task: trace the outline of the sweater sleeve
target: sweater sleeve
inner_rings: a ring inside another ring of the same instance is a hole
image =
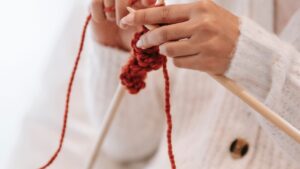
[[[132,162],[147,158],[154,153],[158,145],[163,127],[164,116],[161,104],[161,98],[157,93],[158,84],[159,78],[152,79],[152,73],[148,76],[147,83],[147,87],[136,95],[130,95],[127,91],[124,97],[112,126],[102,148],[103,152],[107,155],[118,161],[127,162]],[[86,51],[83,57],[87,60],[86,73],[85,90],[84,94],[88,112],[91,120],[94,125],[99,128],[117,87],[119,83],[119,75],[122,67],[127,61],[130,54],[119,49],[101,45],[94,41],[91,34],[91,30],[89,30],[87,37],[87,42],[85,47]]]
[[[234,56],[229,69],[226,73],[226,76],[236,81],[240,84],[261,101],[275,112],[285,119],[295,127],[300,129],[300,113],[299,109],[300,105],[300,53],[293,45],[281,40],[275,35],[266,31],[248,18],[242,17],[240,28],[241,33]],[[300,144],[295,141],[255,112],[261,125],[273,139],[277,142],[280,147],[298,161],[300,160]]]

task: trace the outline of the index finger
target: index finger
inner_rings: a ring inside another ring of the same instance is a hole
[[[120,22],[121,17],[125,16],[128,12],[127,12],[126,8],[129,4],[128,5],[129,1],[125,0],[117,0],[116,3],[116,21],[119,26],[119,20]]]
[[[116,0],[116,17],[117,23],[119,26],[123,26],[119,23],[122,18],[128,14],[126,7],[130,6],[135,8],[137,9],[146,8],[154,5],[156,1],[157,0]]]
[[[121,20],[121,23],[127,25],[132,25],[162,24],[166,24],[182,22],[188,20],[190,15],[190,8],[189,4],[180,4],[182,5],[177,5],[163,6],[144,9],[137,10],[134,12],[132,12],[125,17]]]

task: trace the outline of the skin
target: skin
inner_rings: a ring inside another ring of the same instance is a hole
[[[126,7],[129,6],[129,1],[125,0],[93,0],[90,6],[90,10],[92,15],[92,28],[94,36],[93,36],[96,41],[100,44],[107,45],[107,46],[116,47],[126,51],[130,51],[130,42],[134,32],[138,31],[140,28],[139,26],[131,27],[125,30],[121,28],[125,28],[120,25],[120,19],[128,14]],[[139,9],[148,7],[152,6],[156,2],[152,0],[142,0],[135,3],[132,7]],[[115,11],[109,12],[105,12],[104,8],[115,6]]]
[[[224,74],[228,68],[239,36],[239,26],[238,17],[223,8],[220,7],[210,0],[203,0],[193,3],[167,6],[144,9],[133,12],[128,15],[121,20],[121,24],[132,26],[143,25],[160,24],[165,25],[148,32],[142,36],[136,46],[143,48],[159,45],[161,53],[172,58],[177,67],[203,71],[214,74]]]
[[[150,31],[141,37],[137,45],[143,48],[147,48],[158,45],[161,53],[173,59],[174,64],[178,67],[183,68],[203,71],[214,74],[224,74],[228,68],[239,36],[239,24],[238,17],[216,4],[210,0],[203,0],[192,3],[166,6],[151,8],[147,8],[141,4],[134,8],[138,10],[129,14],[122,18],[123,12],[119,12],[122,14],[119,18],[118,10],[124,10],[129,5],[123,4],[119,9],[118,7],[115,14],[116,22],[112,22],[113,19],[107,19],[110,18],[104,14],[102,5],[104,0],[94,0],[92,5],[93,25],[96,40],[100,43],[111,46],[116,46],[126,50],[130,50],[130,42],[133,32],[137,31],[141,25],[159,24],[163,26]],[[121,30],[116,23],[119,23]],[[116,2],[121,2],[121,0],[117,0]],[[121,17],[122,19],[118,21]]]

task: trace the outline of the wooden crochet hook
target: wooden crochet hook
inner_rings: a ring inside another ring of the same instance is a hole
[[[93,152],[88,162],[87,169],[93,169],[94,167],[94,165],[98,156],[99,151],[100,151],[106,137],[113,122],[115,116],[117,112],[126,91],[125,87],[121,84],[118,84],[117,90],[116,91],[110,104],[102,122],[102,127],[101,127],[97,138],[97,142],[93,150]]]

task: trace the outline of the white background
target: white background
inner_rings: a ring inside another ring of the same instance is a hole
[[[32,99],[37,93],[39,85],[39,78],[41,75],[41,69],[45,64],[50,56],[48,55],[55,40],[66,13],[68,13],[69,7],[75,0],[5,0],[0,0],[0,168],[4,169],[11,151],[15,143],[19,131],[22,118],[32,103]]]

